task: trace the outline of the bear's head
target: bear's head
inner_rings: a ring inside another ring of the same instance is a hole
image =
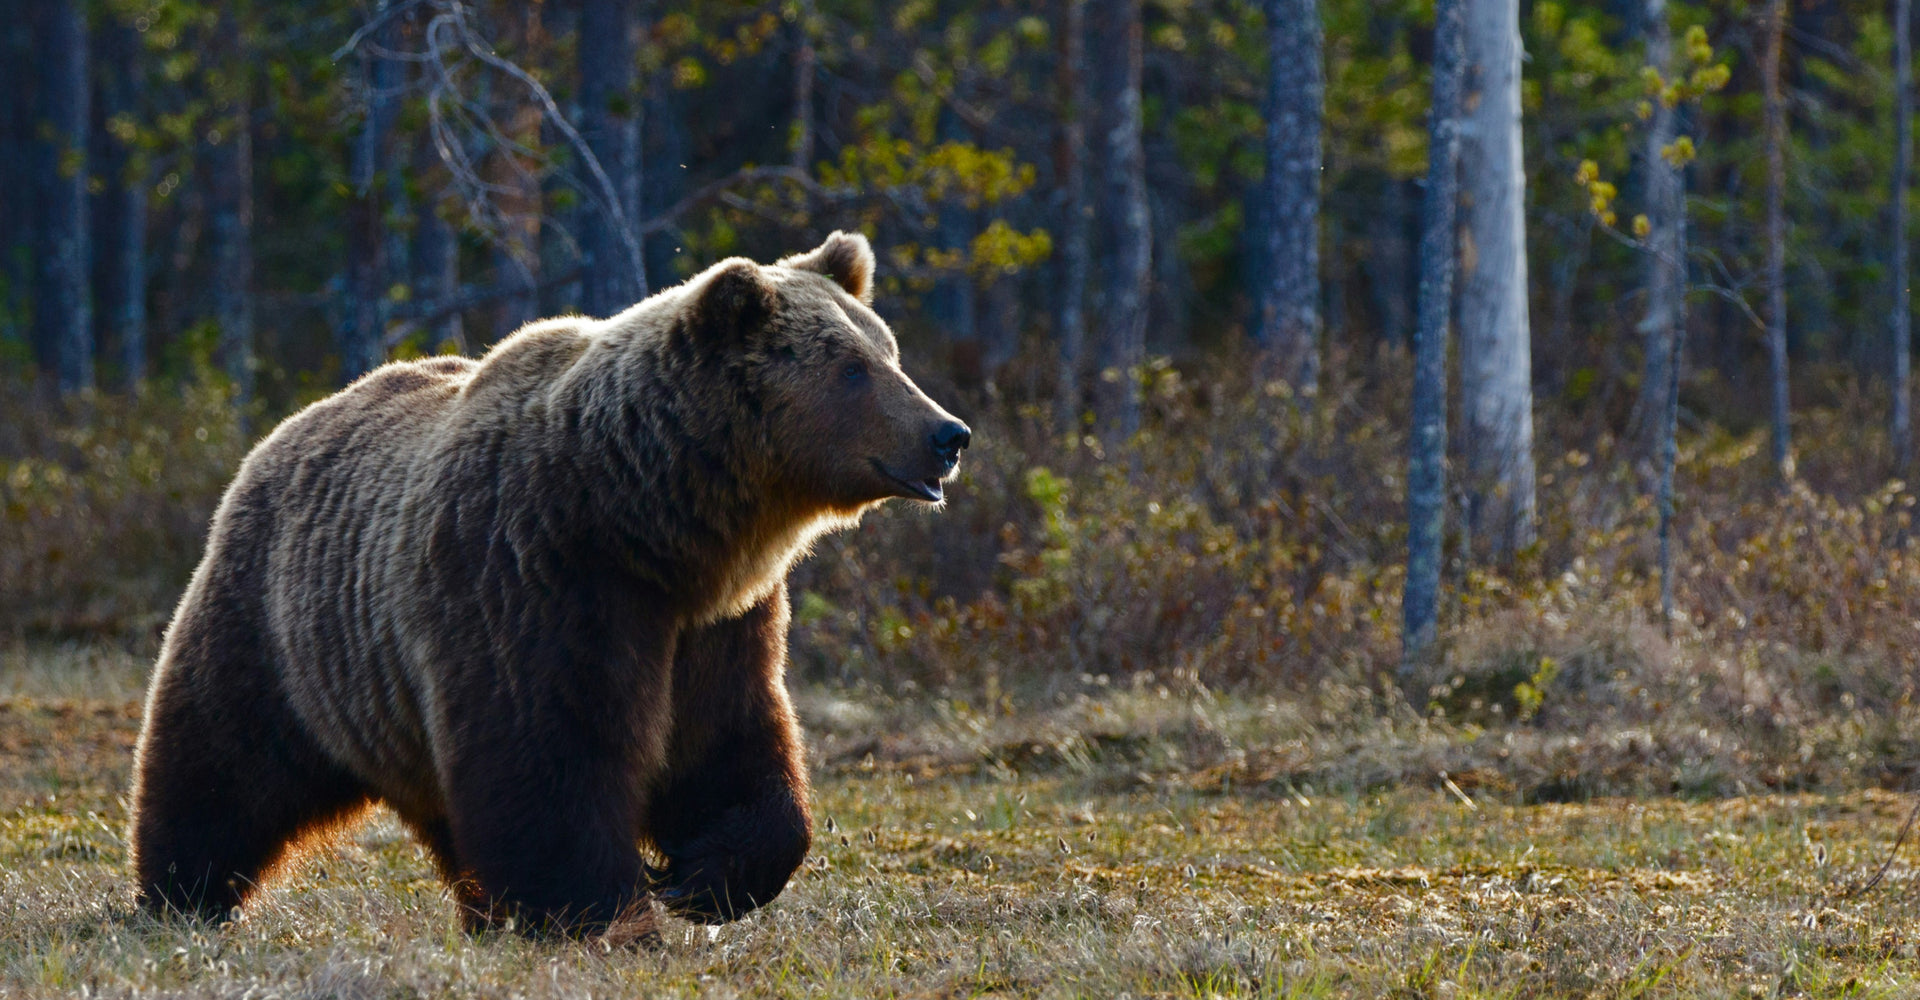
[[[894,496],[936,504],[970,440],[970,429],[922,392],[901,368],[897,343],[887,324],[871,309],[874,257],[865,236],[835,232],[817,249],[764,266],[742,258],[723,261],[687,283],[694,300],[694,336],[721,347],[728,368],[753,402],[745,419],[759,421],[770,483],[802,503],[849,516]]]

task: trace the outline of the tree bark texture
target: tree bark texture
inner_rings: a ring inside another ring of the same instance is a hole
[[[1419,244],[1417,314],[1414,336],[1414,374],[1408,484],[1409,536],[1408,572],[1403,599],[1403,657],[1399,675],[1403,690],[1408,688],[1421,655],[1436,639],[1438,599],[1445,526],[1447,419],[1447,357],[1448,323],[1453,300],[1458,194],[1458,136],[1464,54],[1464,0],[1437,0],[1429,130],[1429,162]]]
[[[1321,20],[1317,0],[1264,0],[1268,32],[1269,74],[1265,111],[1265,192],[1267,207],[1265,232],[1255,233],[1255,245],[1267,258],[1262,270],[1267,280],[1260,290],[1256,338],[1278,374],[1299,388],[1310,389],[1317,384],[1321,328],[1318,244],[1324,90]]]
[[[1494,564],[1504,564],[1533,541],[1535,508],[1528,273],[1525,233],[1525,178],[1522,158],[1520,93],[1521,45],[1518,0],[1467,0],[1464,91],[1465,124],[1460,149],[1459,175],[1466,203],[1460,242],[1460,367],[1468,526],[1474,538],[1484,540]]]

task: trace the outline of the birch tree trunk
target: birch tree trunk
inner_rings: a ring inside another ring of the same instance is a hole
[[[42,365],[53,373],[63,395],[93,386],[93,329],[88,292],[90,264],[86,151],[89,97],[88,58],[84,5],[76,3],[35,3],[32,57],[39,68],[32,158],[38,204],[34,245],[33,337]]]
[[[637,250],[637,231],[632,228],[640,208],[639,96],[637,92],[634,37],[636,26],[633,0],[583,0],[578,39],[582,137],[613,185],[617,206],[595,205],[581,215],[582,248],[585,259],[582,283],[582,309],[593,317],[609,316],[646,297],[645,271]]]
[[[1677,414],[1684,331],[1686,264],[1686,210],[1681,173],[1664,155],[1677,134],[1677,115],[1656,96],[1645,156],[1649,215],[1647,315],[1643,321],[1647,364],[1642,399],[1643,413],[1652,429],[1659,477],[1656,494],[1663,627],[1670,631],[1673,609],[1672,586],[1671,527],[1674,511],[1673,480],[1677,449]],[[1647,62],[1664,74],[1671,72],[1671,36],[1664,0],[1646,0]]]
[[[1464,54],[1464,6],[1467,0],[1436,0],[1427,186],[1422,211],[1416,327],[1414,333],[1414,375],[1408,482],[1409,550],[1403,605],[1403,657],[1400,669],[1400,684],[1412,699],[1411,682],[1420,657],[1435,639],[1445,518],[1447,422],[1447,356],[1448,322],[1453,299],[1458,193],[1458,136]]]
[[[1061,16],[1058,82],[1059,120],[1055,164],[1058,185],[1060,248],[1056,264],[1058,277],[1056,325],[1059,342],[1056,417],[1061,428],[1071,431],[1078,429],[1085,350],[1085,295],[1089,259],[1086,178],[1086,0],[1061,0]]]
[[[1276,365],[1275,372],[1298,388],[1309,391],[1317,385],[1321,325],[1318,244],[1323,105],[1322,27],[1317,0],[1265,0],[1270,68],[1265,113],[1267,227],[1254,238],[1267,259],[1261,271],[1267,279],[1261,290],[1256,340]]]
[[[1504,564],[1534,539],[1535,484],[1534,480],[1530,335],[1525,227],[1525,178],[1522,160],[1520,90],[1521,43],[1517,0],[1466,0],[1464,102],[1466,120],[1461,142],[1459,172],[1467,204],[1460,241],[1461,294],[1459,323],[1468,523],[1473,536],[1488,543],[1493,563]]]
[[[1767,181],[1767,218],[1766,222],[1768,305],[1767,341],[1770,369],[1771,423],[1771,448],[1774,467],[1783,483],[1792,478],[1789,430],[1788,364],[1786,334],[1784,179],[1785,111],[1781,94],[1781,64],[1783,33],[1787,11],[1785,0],[1770,0],[1764,63]]]
[[[1100,111],[1102,166],[1098,212],[1102,260],[1102,330],[1098,360],[1101,371],[1095,390],[1096,410],[1110,440],[1130,438],[1139,428],[1140,393],[1135,369],[1143,362],[1147,313],[1147,285],[1151,260],[1151,227],[1145,185],[1141,85],[1143,66],[1143,34],[1140,0],[1090,0],[1090,20],[1092,105]]]
[[[1677,133],[1676,113],[1655,95],[1643,161],[1648,219],[1646,312],[1640,325],[1645,361],[1638,415],[1645,454],[1658,458],[1661,451],[1669,389],[1677,379],[1666,367],[1677,355],[1671,340],[1680,336],[1685,278],[1684,195],[1680,173],[1665,159],[1664,152],[1673,142]],[[1665,75],[1671,72],[1671,34],[1664,0],[1645,0],[1646,63]]]
[[[1904,471],[1910,464],[1912,449],[1911,420],[1911,328],[1907,210],[1908,187],[1913,153],[1912,118],[1911,0],[1895,0],[1896,141],[1891,196],[1892,209],[1891,260],[1893,298],[1890,328],[1894,359],[1892,437],[1896,467]]]

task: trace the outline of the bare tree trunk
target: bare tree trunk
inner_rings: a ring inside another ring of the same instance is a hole
[[[1261,291],[1256,339],[1274,363],[1276,372],[1303,391],[1317,386],[1320,336],[1319,214],[1323,108],[1322,27],[1317,0],[1265,0],[1270,68],[1265,114],[1267,228],[1252,237],[1267,259],[1262,269],[1267,279]]]
[[[936,279],[925,300],[925,312],[936,333],[944,342],[947,368],[963,385],[976,386],[984,381],[977,318],[976,285],[971,275],[963,270],[946,272]],[[937,219],[930,237],[933,246],[964,261],[972,238],[977,231],[975,214],[956,194],[937,204]],[[957,114],[948,106],[942,106],[936,117],[935,136],[938,142],[961,142],[969,139]]]
[[[1893,302],[1891,312],[1891,335],[1894,361],[1892,435],[1896,467],[1904,471],[1911,461],[1912,445],[1911,422],[1911,314],[1910,310],[1907,203],[1913,148],[1911,120],[1913,115],[1911,41],[1911,0],[1895,0],[1896,143],[1892,183],[1892,249],[1891,258]]]
[[[494,188],[500,228],[492,242],[495,281],[514,290],[500,300],[494,314],[493,340],[500,340],[543,314],[552,315],[579,308],[579,284],[549,289],[550,301],[542,301],[541,274],[569,269],[577,248],[566,245],[566,222],[581,215],[579,211],[561,212],[548,208],[553,204],[534,171],[536,166],[508,148],[497,148],[482,167]],[[494,101],[494,117],[510,141],[528,148],[547,148],[564,141],[536,104],[527,100],[517,87],[504,87]],[[560,14],[544,5],[529,4],[509,11],[500,43],[511,52],[532,54],[562,31],[550,32],[548,18]],[[594,212],[591,201],[583,211]]]
[[[349,320],[340,342],[342,381],[352,381],[379,366],[384,360],[384,308],[387,245],[381,197],[382,177],[389,164],[389,134],[396,100],[393,92],[399,67],[387,65],[393,61],[362,49],[361,62],[363,92],[366,96],[366,116],[350,148],[349,182],[352,189],[347,222],[347,289]],[[381,0],[377,16],[384,15],[390,0]]]
[[[1061,0],[1061,16],[1058,91],[1060,125],[1055,158],[1061,240],[1056,266],[1058,277],[1056,325],[1059,340],[1057,418],[1062,429],[1076,431],[1080,414],[1081,389],[1085,352],[1085,294],[1089,259],[1086,178],[1086,0]]]
[[[1410,196],[1411,182],[1390,178],[1383,186],[1377,208],[1366,224],[1366,251],[1361,267],[1366,276],[1381,339],[1388,344],[1405,347],[1411,344],[1414,322],[1415,300],[1412,293],[1417,265],[1412,228],[1418,217],[1417,203]]]
[[[646,296],[644,267],[637,252],[637,231],[630,228],[639,214],[641,173],[639,138],[640,98],[635,86],[634,32],[637,28],[633,0],[583,0],[578,42],[581,106],[581,132],[593,154],[614,185],[619,206],[582,214],[582,246],[585,259],[581,306],[591,316],[602,317],[614,314]]]
[[[1089,24],[1094,56],[1091,61],[1092,105],[1101,111],[1103,166],[1099,192],[1100,247],[1103,259],[1102,330],[1098,361],[1102,373],[1096,385],[1096,409],[1109,438],[1128,439],[1138,430],[1141,399],[1136,369],[1143,363],[1152,236],[1145,184],[1141,83],[1143,68],[1143,32],[1140,0],[1091,0]]]
[[[94,281],[96,292],[96,344],[112,346],[114,366],[124,387],[131,390],[144,378],[146,363],[146,243],[149,173],[146,157],[113,126],[117,119],[136,119],[141,107],[138,68],[142,66],[140,38],[131,25],[105,12],[94,34],[99,60],[99,127],[95,132],[101,190],[96,197]]]
[[[30,340],[34,334],[25,329],[33,243],[37,229],[37,200],[32,151],[37,99],[33,69],[37,63],[28,57],[36,30],[30,17],[0,19],[0,91],[9,96],[0,102],[0,338]]]
[[[1650,418],[1659,478],[1656,495],[1663,627],[1670,632],[1673,609],[1672,586],[1671,528],[1674,512],[1673,481],[1677,450],[1678,395],[1685,333],[1686,223],[1683,177],[1664,154],[1677,135],[1677,114],[1656,97],[1646,153],[1649,229],[1648,241],[1649,283],[1647,314],[1642,324],[1648,358],[1642,397],[1643,417]],[[1671,37],[1664,0],[1646,0],[1647,61],[1663,74],[1671,72]]]
[[[1770,366],[1772,460],[1782,483],[1792,478],[1789,431],[1788,363],[1786,333],[1784,180],[1785,112],[1781,94],[1781,59],[1786,10],[1785,0],[1770,0],[1763,71],[1765,90],[1767,185],[1767,218],[1766,222],[1768,305],[1767,342]]]
[[[810,173],[814,156],[813,95],[816,70],[816,52],[812,37],[815,6],[813,0],[799,0],[793,31],[795,38],[793,69],[794,102],[790,165],[798,170]]]
[[[426,183],[415,207],[415,222],[410,255],[415,300],[448,302],[459,290],[458,239],[447,213],[454,208],[451,198],[430,193],[443,190],[443,183]],[[450,343],[463,353],[467,350],[462,317],[457,310],[426,324],[431,348]],[[414,175],[418,180],[437,176],[439,160],[430,140],[424,137],[417,141],[414,157]]]
[[[1666,394],[1677,378],[1665,366],[1678,355],[1669,341],[1680,335],[1685,280],[1684,207],[1681,175],[1663,156],[1677,135],[1676,112],[1656,96],[1643,159],[1648,220],[1646,312],[1641,323],[1645,364],[1637,416],[1644,454],[1658,458],[1668,406]],[[1645,0],[1646,63],[1665,75],[1671,72],[1671,34],[1664,0]]]
[[[211,236],[213,313],[218,331],[215,359],[229,381],[238,402],[251,401],[255,384],[252,231],[253,217],[249,55],[243,49],[236,13],[229,5],[218,17],[215,48],[222,62],[217,88],[230,111],[207,135],[208,203]]]
[[[85,7],[77,3],[36,3],[32,56],[39,66],[37,112],[34,124],[33,165],[39,201],[35,241],[34,340],[43,366],[52,371],[62,394],[89,388],[93,385],[93,330],[87,284],[90,270],[86,156],[89,92]]]
[[[647,144],[643,160],[656,166],[643,177],[642,198],[644,219],[656,218],[685,195],[686,166],[691,139],[687,121],[687,97],[664,82],[667,71],[662,71],[651,83],[646,104],[644,138]],[[650,287],[664,287],[678,282],[677,258],[682,254],[682,237],[678,230],[671,227],[646,234],[643,247]]]
[[[1414,337],[1414,376],[1408,483],[1409,551],[1403,606],[1404,620],[1401,686],[1408,690],[1420,656],[1435,639],[1445,522],[1447,421],[1446,412],[1448,319],[1453,297],[1458,193],[1458,137],[1464,55],[1464,0],[1437,0],[1431,97],[1428,179],[1422,214],[1417,321]]]
[[[1520,89],[1521,46],[1517,0],[1468,0],[1466,11],[1465,109],[1467,117],[1461,144],[1459,171],[1467,204],[1461,238],[1461,393],[1466,466],[1467,518],[1474,538],[1485,540],[1495,565],[1508,563],[1516,551],[1533,544],[1535,511],[1530,334],[1525,227],[1525,179],[1522,159]]]

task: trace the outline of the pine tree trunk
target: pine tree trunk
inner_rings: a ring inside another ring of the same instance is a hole
[[[212,263],[212,307],[218,334],[215,361],[226,376],[238,402],[252,400],[255,379],[252,281],[253,261],[252,231],[253,215],[249,66],[234,13],[229,9],[221,13],[217,28],[216,51],[222,53],[225,73],[219,85],[230,111],[209,132],[205,160],[208,171],[208,205]]]
[[[28,54],[35,31],[31,18],[0,19],[0,92],[10,96],[0,102],[0,338],[8,340],[31,339],[32,333],[25,328],[31,269],[31,248],[37,229],[36,183],[32,166],[33,127],[37,106],[34,65]]]
[[[797,170],[810,172],[813,164],[814,148],[813,115],[813,95],[816,72],[816,52],[812,38],[815,5],[813,0],[799,0],[793,27],[794,43],[793,75],[794,101],[790,165]]]
[[[1309,391],[1317,385],[1320,335],[1319,216],[1324,86],[1322,63],[1322,27],[1317,0],[1265,0],[1270,68],[1265,113],[1267,227],[1252,236],[1266,260],[1262,270],[1268,280],[1261,290],[1256,339],[1273,363],[1275,372],[1298,388]]]
[[[1466,11],[1465,126],[1462,137],[1459,172],[1466,202],[1461,239],[1460,352],[1467,517],[1472,536],[1487,543],[1493,564],[1503,565],[1534,539],[1535,484],[1534,480],[1530,334],[1525,227],[1525,179],[1522,159],[1520,91],[1521,46],[1517,0],[1468,0]]]
[[[389,165],[389,128],[392,122],[392,102],[385,90],[391,85],[392,71],[378,53],[361,56],[361,81],[367,104],[365,117],[350,147],[349,181],[351,192],[347,222],[347,274],[348,321],[339,343],[343,381],[349,382],[373,370],[384,361],[384,309],[387,245],[382,206],[383,175]],[[385,14],[390,0],[381,0],[377,14]]]
[[[1911,461],[1912,445],[1911,422],[1911,326],[1907,210],[1908,188],[1913,153],[1912,116],[1911,0],[1895,0],[1895,33],[1896,141],[1891,196],[1892,209],[1891,262],[1893,298],[1890,329],[1894,358],[1892,438],[1896,467],[1904,471]]]
[[[112,361],[123,387],[132,391],[144,377],[146,365],[146,243],[149,173],[145,156],[116,134],[115,119],[138,119],[141,106],[138,68],[142,65],[140,37],[131,25],[106,14],[94,34],[99,58],[99,121],[95,137],[100,163],[95,173],[102,188],[96,197],[94,281],[96,292],[96,344],[112,348]]]
[[[935,333],[945,342],[947,368],[961,383],[971,386],[979,385],[983,378],[977,319],[976,287],[971,275],[963,271],[946,273],[936,279],[925,300],[925,311]],[[965,260],[971,239],[977,230],[973,211],[956,195],[937,204],[937,219],[931,238],[932,245],[942,252]],[[937,142],[963,142],[969,139],[958,116],[950,107],[942,106],[937,115],[935,135]]]
[[[424,192],[415,206],[416,214],[410,254],[414,300],[444,304],[459,291],[458,236],[447,214],[454,207],[450,199]],[[467,351],[462,315],[456,311],[428,324],[427,330],[430,350],[450,343],[463,354]],[[440,191],[445,185],[438,172],[439,160],[430,139],[423,137],[416,144],[413,175],[418,180],[432,180],[421,185],[426,192]]]
[[[1071,431],[1078,427],[1085,354],[1085,300],[1089,255],[1087,218],[1086,159],[1087,73],[1086,62],[1086,0],[1062,0],[1058,81],[1059,125],[1055,162],[1058,191],[1060,246],[1056,266],[1058,276],[1056,326],[1059,343],[1056,417],[1061,428]]]
[[[499,228],[491,234],[492,280],[509,291],[494,308],[491,341],[499,341],[538,317],[580,310],[578,282],[542,290],[540,275],[575,269],[580,247],[572,243],[570,224],[578,213],[572,209],[558,210],[553,196],[567,186],[558,171],[542,182],[535,162],[503,146],[486,158],[481,171],[493,188]],[[510,143],[532,149],[551,149],[564,144],[564,137],[519,87],[507,85],[482,97]],[[514,52],[535,52],[577,26],[578,7],[528,4],[513,8],[502,21],[500,46]]]
[[[1785,110],[1781,94],[1781,59],[1786,10],[1785,0],[1770,0],[1764,64],[1767,182],[1767,216],[1766,225],[1768,306],[1767,343],[1770,367],[1772,460],[1783,483],[1792,477],[1789,431],[1788,361],[1787,357],[1784,190],[1784,148],[1786,140]]]
[[[1403,606],[1404,622],[1401,685],[1408,690],[1421,655],[1435,640],[1445,521],[1447,421],[1447,344],[1456,248],[1456,215],[1459,188],[1458,155],[1465,29],[1464,0],[1436,0],[1428,176],[1421,227],[1408,485],[1409,551]],[[1418,703],[1415,691],[1406,691]]]
[[[1136,369],[1143,363],[1152,236],[1145,182],[1141,85],[1143,66],[1143,32],[1140,0],[1090,0],[1091,104],[1100,111],[1102,170],[1097,194],[1102,264],[1102,317],[1098,361],[1101,372],[1095,388],[1095,408],[1109,439],[1129,439],[1139,427],[1140,393]]]
[[[639,96],[636,90],[633,0],[583,0],[579,32],[579,60],[582,135],[615,190],[616,207],[594,204],[606,194],[590,181],[593,197],[586,200],[596,208],[582,215],[581,240],[585,258],[581,305],[587,314],[601,318],[618,312],[646,296],[645,277],[637,252],[637,236],[629,229],[640,208]]]
[[[90,267],[86,153],[89,97],[88,58],[84,5],[76,3],[36,3],[32,57],[39,67],[37,111],[33,125],[33,169],[39,202],[34,250],[34,341],[43,366],[53,373],[61,393],[77,392],[93,385],[93,333],[88,286]]]

